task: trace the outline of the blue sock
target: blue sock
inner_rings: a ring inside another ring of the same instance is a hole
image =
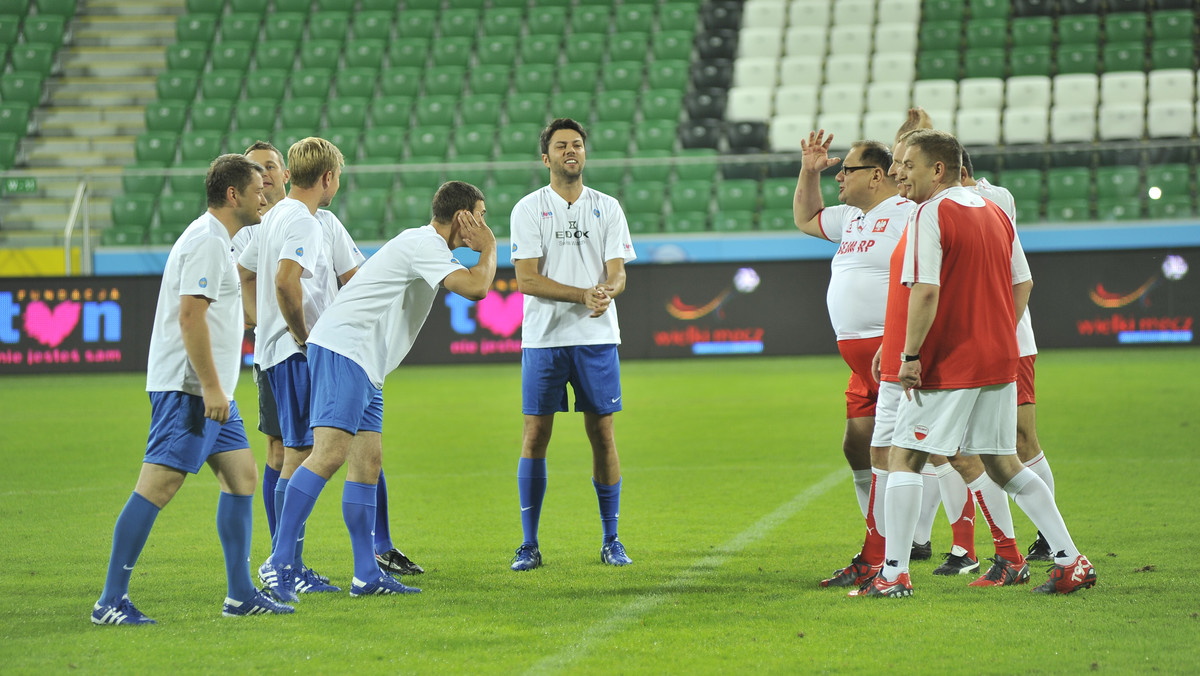
[[[534,545],[538,544],[538,530],[540,515],[548,481],[546,459],[519,458],[517,475],[524,543]]]
[[[373,529],[376,510],[376,485],[345,481],[342,508],[344,520],[349,531],[354,559],[354,576],[361,581],[367,582],[377,579],[381,573],[375,555],[371,533]]]
[[[221,492],[219,498],[216,517],[218,534],[224,554],[227,577],[227,596],[237,601],[248,601],[254,597],[256,590],[250,577],[249,562],[252,528],[253,495],[237,495]]]
[[[114,531],[112,549],[103,593],[100,599],[101,604],[112,605],[118,603],[128,591],[131,574],[159,512],[159,508],[138,493],[133,492],[117,519]]]
[[[276,497],[276,485],[280,476],[280,471],[266,465],[263,474],[262,493],[263,501],[268,523],[269,531],[273,539],[276,528],[277,518],[277,513],[275,505]]]
[[[277,567],[294,564],[296,545],[301,531],[327,481],[304,467],[299,467],[287,483],[287,490],[277,528],[276,544],[271,557],[272,564]]]
[[[293,561],[295,567],[298,571],[304,567],[303,556],[303,550],[306,531],[306,521],[300,525],[299,533],[296,540]]]
[[[376,487],[376,508],[374,532],[374,551],[379,554],[385,553],[394,547],[390,535],[386,484],[383,471],[381,469]]]
[[[276,526],[272,533],[272,552],[277,544],[278,530],[278,526],[282,514],[286,489],[289,483],[289,478],[279,477],[276,482],[273,504],[275,515],[274,517]]]
[[[603,531],[604,542],[609,542],[617,538],[617,529],[619,512],[621,485],[621,479],[614,485],[604,485],[592,480],[597,494]]]

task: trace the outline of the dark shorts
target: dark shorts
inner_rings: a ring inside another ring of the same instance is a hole
[[[618,349],[615,344],[543,348],[522,349],[522,379],[523,413],[527,415],[547,415],[568,410],[566,385],[570,383],[575,396],[575,411],[606,415],[622,410]]]
[[[282,438],[279,422],[279,418],[274,396],[267,378],[256,363],[253,368],[256,387],[258,387],[259,420],[257,429],[262,433],[269,436]]]
[[[383,403],[381,390],[374,387],[364,370],[355,362],[339,354],[316,345],[308,345],[308,361],[311,375],[312,395],[311,427],[332,427],[356,434],[361,431],[382,432]]]
[[[149,392],[152,409],[152,416],[144,462],[170,467],[194,474],[203,466],[210,456],[224,452],[250,448],[243,423],[235,401],[230,400],[230,414],[228,420],[222,424],[204,417],[204,405],[202,397],[178,391]]]
[[[310,377],[307,359],[304,355],[295,354],[265,371],[277,406],[279,424],[284,446],[290,448],[305,448],[313,445],[313,437],[310,422]]]

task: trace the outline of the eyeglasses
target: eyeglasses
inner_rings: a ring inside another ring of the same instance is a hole
[[[847,175],[853,173],[854,171],[868,169],[878,169],[878,167],[871,165],[862,165],[858,166],[844,166],[841,168],[841,172],[847,174]]]

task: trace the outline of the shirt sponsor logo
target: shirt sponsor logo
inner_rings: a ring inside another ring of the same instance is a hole
[[[885,232],[889,221],[887,218],[877,219],[872,229],[872,233],[878,233]]]
[[[596,218],[600,218],[601,216],[599,209],[593,209],[593,213]]]
[[[198,282],[198,286],[203,289],[207,287],[208,283],[207,279],[206,277],[202,277]]]
[[[303,247],[298,247],[294,253],[298,256],[303,256]]]
[[[544,219],[548,219],[553,217],[553,212],[551,211],[542,211],[541,214],[541,218]]]
[[[577,221],[569,221],[567,229],[554,232],[555,239],[562,245],[572,245],[577,246],[581,245],[583,239],[589,239],[589,231],[580,229]]]

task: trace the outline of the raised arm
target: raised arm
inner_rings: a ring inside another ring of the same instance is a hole
[[[476,302],[485,298],[493,282],[497,266],[496,245],[494,235],[485,223],[479,222],[470,211],[460,210],[455,217],[460,222],[460,235],[467,246],[480,254],[479,262],[469,270],[465,269],[457,270],[448,275],[442,282],[446,289]]]
[[[841,159],[828,157],[828,151],[833,138],[832,132],[826,137],[823,129],[811,133],[806,141],[801,139],[802,153],[802,167],[798,178],[793,207],[795,225],[801,231],[811,236],[825,238],[820,228],[819,213],[824,207],[819,184],[821,172],[839,163]]]

